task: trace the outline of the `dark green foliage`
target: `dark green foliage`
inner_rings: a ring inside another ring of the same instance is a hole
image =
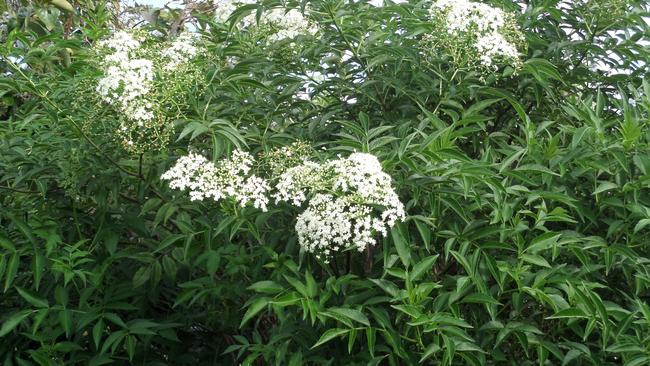
[[[648,4],[644,1],[491,1],[517,13],[529,47],[521,70],[513,75],[509,68],[483,79],[471,71],[454,68],[445,54],[424,57],[418,50],[420,36],[432,29],[425,19],[427,3],[372,6],[365,3],[311,2],[312,16],[326,32],[317,38],[261,47],[253,35],[239,34],[197,13],[212,56],[202,61],[208,83],[204,93],[193,95],[168,150],[131,156],[107,135],[87,135],[81,127],[91,116],[111,127],[117,117],[101,111],[89,87],[78,82],[91,79],[87,47],[108,32],[109,12],[90,1],[74,2],[76,14],[37,2],[11,16],[0,55],[0,262],[0,359],[3,365],[135,364],[140,365],[460,365],[650,365],[650,83],[647,78]],[[239,147],[259,154],[301,139],[334,155],[355,150],[374,153],[393,178],[409,217],[370,251],[337,255],[328,266],[301,252],[293,228],[297,211],[281,205],[264,214],[250,207],[236,211],[210,201],[193,203],[182,193],[171,191],[158,177],[191,147],[215,159]],[[324,63],[337,75],[315,87],[304,101],[294,97],[304,85],[300,77]],[[166,13],[150,27],[164,29],[180,14]],[[28,67],[18,72],[6,60],[7,55],[22,58]],[[239,57],[235,67],[226,67],[227,56]]]

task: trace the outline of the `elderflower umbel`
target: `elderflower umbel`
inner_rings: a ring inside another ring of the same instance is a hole
[[[162,175],[160,179],[169,180],[170,188],[183,190],[189,189],[190,200],[203,200],[211,197],[215,202],[225,199],[234,199],[242,208],[250,203],[256,208],[266,211],[268,202],[267,192],[271,189],[265,180],[250,173],[254,161],[252,156],[246,152],[237,150],[233,152],[232,156],[215,164],[209,161],[203,156],[193,153],[180,158],[175,165]]]
[[[231,15],[237,8],[246,5],[255,4],[258,2],[255,0],[214,0],[213,3],[215,7],[214,15],[216,20],[223,23],[227,22]],[[250,19],[246,19],[246,25],[250,25]],[[254,16],[252,20],[254,23]]]
[[[363,153],[355,153],[344,159],[337,159],[330,163],[334,167],[335,177],[333,188],[336,190],[339,189],[344,192],[351,192],[358,196],[362,203],[383,206],[385,209],[382,214],[382,218],[390,228],[398,220],[403,219],[405,214],[403,205],[399,200],[398,196],[391,186],[391,177],[383,171],[378,159],[374,155]]]
[[[308,160],[314,152],[314,151],[310,144],[303,141],[296,141],[289,145],[276,148],[268,152],[261,154],[265,164],[267,165],[272,176],[279,176],[289,169],[297,166]]]
[[[281,175],[279,180],[275,187],[276,191],[274,195],[276,203],[283,202],[288,202],[296,206],[300,206],[307,198],[307,194],[309,190],[314,188],[319,185],[324,181],[323,177],[324,171],[322,166],[316,162],[306,161],[300,165],[290,168]]]
[[[304,15],[300,11],[293,9],[286,11],[283,9],[276,8],[264,14],[261,22],[273,30],[272,34],[269,35],[269,39],[273,42],[288,39],[292,39],[300,35],[315,35],[316,29]]]
[[[466,63],[475,64],[486,70],[496,70],[500,63],[511,65],[516,69],[520,66],[518,45],[523,43],[523,36],[512,15],[490,5],[466,0],[438,0],[433,3],[429,11],[436,29],[434,33],[424,38],[434,41],[437,46],[445,47],[457,58],[465,58]]]
[[[134,148],[133,136],[142,134],[145,127],[152,127],[155,117],[149,95],[152,88],[154,76],[154,65],[151,60],[140,57],[139,50],[141,46],[141,39],[125,31],[117,31],[110,38],[98,42],[98,47],[107,52],[102,63],[104,75],[97,83],[96,90],[102,100],[113,107],[120,114],[121,125],[117,132],[118,136],[122,141],[126,149],[130,150]]]
[[[307,252],[314,253],[320,258],[327,261],[329,256],[334,252],[350,248],[361,252],[376,243],[375,236],[376,232],[386,236],[386,230],[384,222],[380,219],[373,216],[372,207],[360,205],[350,201],[347,197],[335,197],[329,194],[318,193],[312,197],[306,210],[298,216],[295,228],[298,235],[299,243]]]
[[[392,188],[390,176],[383,171],[379,162],[374,155],[363,153],[355,153],[346,158],[340,158],[321,164],[308,161],[287,170],[279,177],[274,195],[276,202],[288,202],[299,207],[307,200],[307,209],[299,216],[295,227],[298,234],[299,244],[308,252],[312,252],[326,260],[331,253],[344,249],[355,249],[362,251],[367,247],[376,244],[376,234],[386,235],[388,229],[405,217],[404,207],[397,194]],[[310,194],[314,195],[308,200]]]
[[[166,62],[163,68],[167,71],[171,71],[181,65],[186,63],[200,54],[201,50],[196,44],[197,39],[199,38],[199,34],[186,32],[180,35],[171,43],[169,47],[161,51],[161,55]]]
[[[195,69],[187,67],[179,71],[178,67],[187,63],[202,52],[202,48],[197,44],[198,36],[188,33],[180,35],[165,48],[159,49],[151,47],[151,39],[138,32],[117,31],[108,38],[97,43],[97,49],[103,76],[98,80],[95,90],[103,102],[111,106],[118,114],[119,126],[115,131],[124,148],[131,152],[142,152],[152,148],[164,146],[170,136],[173,126],[168,112],[160,109],[172,99],[175,106],[182,106],[183,83],[195,83],[198,74]]]
[[[243,29],[251,28],[257,25],[257,30],[268,34],[268,41],[275,42],[287,39],[292,39],[300,35],[314,35],[317,29],[299,10],[295,9],[275,8],[262,12],[258,25],[255,12],[245,16],[239,20],[238,25]],[[247,5],[256,4],[257,0],[214,0],[215,9],[215,19],[223,23],[227,22],[237,8]]]

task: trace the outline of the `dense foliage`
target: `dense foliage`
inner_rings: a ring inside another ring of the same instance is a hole
[[[117,1],[5,1],[0,30],[0,361],[4,365],[136,364],[141,365],[419,365],[650,365],[650,107],[648,2],[641,0],[495,0],[461,9],[478,18],[471,26],[450,23],[451,1],[370,4],[366,1],[188,2],[184,9],[121,8]],[[330,219],[328,213],[353,207],[369,217],[369,235],[327,249],[329,239],[311,242],[314,226]],[[356,158],[369,160],[382,193],[372,197],[365,183],[343,192],[331,170]],[[310,190],[294,204],[279,194],[253,204],[254,198],[279,185],[289,169],[308,162],[325,173],[293,174]],[[117,96],[124,86],[105,76],[146,67],[146,84],[134,84],[140,116]],[[144,46],[137,55],[121,55],[113,65],[106,55],[129,43],[105,46],[113,33],[136,26]],[[200,34],[200,49],[177,64],[163,58],[186,52],[172,45],[184,30]],[[207,183],[191,186],[170,169],[181,162],[200,170]],[[148,57],[154,62],[123,66],[128,58]],[[394,207],[394,220],[371,221]],[[246,169],[227,168],[236,159],[246,161]],[[320,204],[301,205],[306,196]],[[169,187],[195,189],[194,195]]]

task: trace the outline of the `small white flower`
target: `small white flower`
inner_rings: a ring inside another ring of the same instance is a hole
[[[103,70],[103,75],[98,81],[95,89],[102,101],[109,105],[120,114],[121,124],[117,131],[127,150],[138,150],[144,138],[151,134],[152,140],[164,140],[168,120],[157,115],[154,103],[156,93],[154,79],[163,71],[175,71],[180,66],[200,54],[202,50],[196,43],[199,36],[191,33],[185,33],[176,38],[169,46],[159,52],[160,57],[144,58],[150,56],[151,52],[142,44],[140,37],[125,31],[117,31],[108,38],[98,42],[97,46],[104,57],[100,64]]]
[[[516,66],[519,62],[519,52],[516,46],[503,35],[506,30],[511,34],[521,34],[513,20],[502,10],[482,3],[465,0],[436,0],[429,9],[431,15],[435,20],[437,26],[445,29],[449,37],[459,40],[460,47],[469,42],[477,56],[475,61],[489,69],[497,68],[497,61],[504,61]],[[443,24],[439,23],[441,18]]]
[[[239,7],[250,4],[255,4],[257,0],[214,0],[215,11],[214,15],[216,20],[223,23],[227,22],[230,17],[235,10]],[[250,16],[244,21],[245,25],[252,25]],[[254,14],[252,17],[252,22],[254,22]]]
[[[117,31],[110,38],[100,41],[98,45],[110,51],[103,60],[104,74],[96,86],[96,90],[104,102],[111,105],[127,119],[140,127],[154,118],[150,105],[145,99],[151,90],[154,76],[154,66],[151,60],[137,57],[137,52],[141,44],[139,39],[124,31]],[[126,131],[128,127],[123,125],[121,130]],[[129,141],[128,145],[133,145],[133,141]]]
[[[249,153],[237,150],[233,152],[232,156],[215,164],[198,154],[192,153],[179,159],[176,164],[160,177],[164,180],[168,180],[171,188],[183,190],[189,189],[190,200],[202,200],[210,197],[215,201],[230,198],[234,200],[242,207],[251,204],[256,208],[267,211],[268,198],[267,194],[270,188],[266,180],[249,173],[254,162],[253,158]]]
[[[172,71],[181,65],[186,63],[203,52],[197,44],[197,40],[200,38],[199,34],[186,32],[180,35],[173,41],[169,47],[161,51],[161,55],[167,62],[164,66],[165,71]]]
[[[311,35],[315,34],[317,29],[311,23],[300,11],[293,9],[287,11],[284,9],[272,9],[272,10],[264,14],[261,23],[269,26],[276,30],[269,37],[269,41],[278,41],[286,39],[292,39],[300,35]]]
[[[340,157],[322,164],[307,161],[282,173],[276,185],[275,202],[287,202],[296,206],[302,206],[303,202],[308,201],[306,210],[298,216],[296,227],[300,245],[308,252],[312,252],[325,259],[332,252],[348,248],[352,248],[362,251],[367,247],[376,244],[376,235],[386,235],[389,228],[405,217],[404,207],[391,185],[391,178],[383,171],[379,162],[374,155],[363,153],[354,153],[346,158]],[[315,194],[308,200],[310,193]]]
[[[312,35],[316,33],[317,29],[299,10],[295,9],[274,8],[263,13],[257,25],[256,13],[252,13],[240,19],[239,26],[243,29],[254,27],[256,25],[270,32],[268,39],[272,42],[288,39],[292,39],[299,35]],[[215,9],[215,19],[223,23],[227,22],[237,8],[245,5],[256,4],[257,0],[214,0]]]

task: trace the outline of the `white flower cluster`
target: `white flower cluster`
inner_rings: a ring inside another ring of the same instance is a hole
[[[223,160],[216,164],[209,161],[203,156],[193,153],[180,158],[175,165],[160,177],[164,180],[168,180],[171,188],[183,190],[189,189],[190,200],[202,200],[210,197],[215,201],[231,198],[237,201],[239,205],[243,207],[250,203],[256,208],[266,211],[268,202],[267,194],[270,188],[266,180],[250,173],[255,160],[249,153],[237,150],[233,152],[230,159]]]
[[[310,193],[315,194],[309,199],[307,209],[298,216],[296,227],[300,245],[308,252],[312,252],[326,260],[332,252],[350,248],[362,251],[367,247],[376,244],[376,234],[386,235],[389,228],[405,217],[404,207],[391,185],[391,177],[383,171],[379,162],[374,155],[363,153],[353,153],[347,158],[340,158],[321,164],[309,161],[288,170],[280,176],[274,195],[276,202],[288,202],[298,207],[306,201]]]
[[[292,9],[287,12],[283,9],[278,9],[276,8],[264,14],[261,23],[271,28],[272,32],[268,38],[273,42],[288,39],[292,39],[300,35],[314,35],[317,28],[299,11],[295,9]]]
[[[382,220],[390,227],[394,225],[396,221],[404,218],[405,214],[403,205],[400,201],[398,196],[391,186],[391,177],[383,171],[378,159],[374,155],[363,153],[355,153],[350,155],[347,159],[340,159],[334,160],[331,164],[335,172],[335,178],[333,188],[347,193],[351,192],[361,200],[361,203],[381,206],[385,208],[381,215]]]
[[[519,60],[519,52],[513,40],[522,40],[522,35],[514,21],[509,14],[500,9],[481,3],[465,0],[437,0],[431,6],[430,13],[437,25],[445,28],[448,36],[461,40],[460,44],[470,43],[478,57],[478,62],[486,68],[491,69],[497,68],[499,62],[509,62],[516,66]]]
[[[258,0],[214,0],[213,3],[215,7],[215,20],[223,23],[227,22],[230,17],[235,10],[239,7],[246,5],[252,4],[256,4]],[[252,17],[253,23],[255,17]],[[246,24],[250,25],[251,23]]]
[[[104,76],[99,80],[96,89],[103,101],[113,106],[129,120],[141,126],[146,122],[153,119],[153,113],[150,109],[152,104],[145,98],[151,89],[154,73],[153,64],[149,59],[139,58],[137,52],[141,44],[139,39],[124,31],[118,31],[111,38],[102,41],[98,44],[109,51],[104,60]],[[126,129],[126,125],[121,127],[122,131]]]
[[[312,197],[306,210],[298,216],[295,227],[300,245],[308,252],[316,253],[320,257],[327,261],[329,256],[334,252],[348,248],[354,248],[361,252],[367,247],[376,244],[375,233],[387,234],[385,224],[381,219],[372,216],[372,207],[365,205],[361,205],[352,201],[347,196],[335,197],[329,194],[318,193]]]
[[[100,65],[103,70],[103,75],[97,83],[96,90],[102,101],[113,107],[120,117],[120,124],[117,133],[125,148],[130,151],[140,151],[149,146],[161,145],[167,140],[169,127],[167,121],[155,107],[160,101],[162,95],[169,92],[156,89],[157,76],[162,75],[170,81],[170,75],[177,77],[177,68],[201,53],[201,48],[196,44],[198,37],[188,33],[180,35],[166,48],[159,50],[146,46],[144,36],[124,31],[117,31],[109,38],[98,42],[97,46],[101,58]]]
[[[306,161],[302,164],[291,168],[282,174],[276,186],[276,191],[274,195],[276,203],[283,202],[288,202],[296,206],[300,206],[307,198],[308,191],[317,187],[322,184],[325,180],[323,176],[324,172],[323,166],[317,163],[309,161]]]
[[[376,244],[377,235],[385,236],[389,228],[406,217],[404,207],[391,185],[391,178],[382,169],[377,157],[364,153],[355,153],[346,158],[340,158],[323,163],[307,161],[285,170],[279,175],[273,193],[276,203],[286,202],[299,207],[308,202],[305,210],[298,216],[295,227],[300,245],[307,251],[326,261],[335,252],[350,249],[361,251]],[[233,199],[242,207],[250,204],[266,212],[271,189],[267,181],[251,173],[255,161],[249,153],[235,150],[230,158],[214,164],[195,152],[180,158],[173,167],[163,174],[161,178],[168,181],[171,188],[183,190],[188,189],[191,200],[203,200],[209,198],[214,200]],[[278,152],[301,151],[302,145],[298,143],[287,149],[279,149]],[[266,157],[272,160],[278,154],[274,153]]]
[[[312,35],[316,33],[316,28],[299,10],[295,9],[287,10],[283,8],[274,8],[261,14],[260,20],[258,25],[259,29],[269,33],[268,39],[272,42],[288,39],[292,39],[299,35]],[[237,8],[245,5],[256,4],[257,0],[214,0],[215,9],[215,20],[222,22],[226,22]],[[240,24],[241,28],[249,28],[256,25],[256,12],[246,16],[240,20]]]
[[[163,66],[166,71],[172,71],[181,65],[186,64],[186,63],[200,54],[203,50],[196,44],[199,37],[199,34],[186,32],[178,36],[170,45],[170,46],[162,51],[161,55],[166,62],[167,63]]]

